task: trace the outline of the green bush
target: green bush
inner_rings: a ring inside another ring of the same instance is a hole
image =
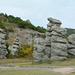
[[[0,56],[2,54],[0,50]]]
[[[2,23],[0,19],[0,28],[6,29],[5,28],[5,27],[3,23]]]
[[[32,48],[34,47],[28,44],[21,44],[20,46],[22,47],[19,49],[17,57],[28,57],[32,58],[32,53],[34,48]]]
[[[46,38],[46,35],[44,34],[40,35],[43,37],[41,38]]]
[[[9,45],[6,41],[6,49],[8,53],[6,56],[8,58],[13,58],[15,57],[11,54],[11,50],[7,49],[9,48]]]
[[[8,36],[9,32],[7,31],[5,36],[5,40],[8,40],[9,38],[9,34]],[[6,44],[7,46],[7,43]]]

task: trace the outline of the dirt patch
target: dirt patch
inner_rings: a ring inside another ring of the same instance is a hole
[[[0,70],[12,70],[17,69],[15,70],[26,69],[33,69],[46,70],[52,71],[58,73],[62,74],[63,75],[70,74],[68,73],[75,72],[75,67],[60,67],[62,68],[59,67],[55,68],[57,67],[44,66],[39,66],[41,67],[37,66],[12,66],[14,67],[10,66],[0,66]]]
[[[64,73],[68,73],[75,72],[75,68],[67,67],[63,68],[58,68],[52,69],[52,71],[57,72]]]

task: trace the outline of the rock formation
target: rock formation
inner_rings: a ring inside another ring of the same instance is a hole
[[[36,38],[34,41],[34,51],[33,52],[34,62],[37,62],[47,60],[47,57],[44,53],[45,49],[44,44],[44,39],[40,38]]]
[[[4,30],[2,29],[0,29],[0,58],[3,59],[1,58],[6,58],[6,56],[8,53],[6,49],[5,40],[5,36],[6,34]]]
[[[62,25],[61,21],[51,18],[48,18],[49,24],[48,22],[47,26],[46,41],[45,39],[46,43],[45,42],[46,49],[46,53],[49,58],[56,60],[62,60],[66,59],[68,55],[67,50],[67,40],[65,38],[67,35],[67,30],[63,28],[60,27],[61,23]]]
[[[71,56],[75,56],[75,34],[73,34],[68,37],[68,43],[69,41],[68,46],[68,54]]]
[[[9,46],[9,50],[11,51],[11,54],[15,56],[16,55],[17,55],[19,47],[19,39],[16,37],[14,40],[13,45],[11,46]]]

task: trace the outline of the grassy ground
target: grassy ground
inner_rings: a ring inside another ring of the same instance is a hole
[[[71,72],[73,73],[67,74],[70,75],[75,75],[75,72]]]
[[[68,58],[67,60],[63,61],[53,61],[51,60],[50,64],[49,61],[45,63],[40,63],[42,64],[38,63],[33,63],[32,65],[32,59],[18,58],[14,58],[16,59],[0,59],[0,65],[3,64],[8,64],[10,66],[18,66],[16,65],[21,66],[61,66],[59,67],[64,66],[75,66],[75,58]],[[0,75],[14,75],[12,74],[17,75],[62,75],[62,74],[49,71],[50,70],[0,70]],[[75,75],[75,72],[71,73],[66,75]],[[48,65],[48,63],[49,63],[49,64]]]
[[[44,70],[2,70],[1,72],[0,70],[0,75],[62,75],[59,73],[55,73],[50,71]]]
[[[15,59],[0,59],[0,64],[9,64],[23,66],[75,66],[75,58],[68,58],[67,60],[63,61],[51,61],[50,63],[48,62],[40,64],[41,63],[33,63],[32,65],[32,60],[31,59],[27,59],[23,58],[25,59],[21,58],[17,58]]]
[[[4,64],[15,63],[25,63],[32,62],[32,60],[31,59],[19,58],[16,58],[12,59],[0,59],[0,64]]]

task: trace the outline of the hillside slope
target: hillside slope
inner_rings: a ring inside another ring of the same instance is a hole
[[[39,32],[44,33],[46,32],[46,29],[42,27],[38,26],[37,27],[33,25],[30,21],[31,20],[25,20],[27,21],[22,20],[20,17],[14,17],[13,15],[9,15],[1,13],[0,14],[0,28],[3,28],[10,31],[13,31],[14,26],[15,27],[24,28],[24,29],[28,28]]]
[[[30,20],[23,21],[20,17],[14,17],[13,15],[9,15],[1,13],[0,14],[0,28],[3,28],[10,32],[16,31],[15,30],[15,28],[20,28],[27,29],[28,28],[33,30],[36,31],[43,33],[47,32],[46,31],[46,29],[42,27],[38,26],[37,27],[33,25],[30,21]],[[66,35],[70,36],[68,35],[75,34],[75,29],[67,28],[66,27],[68,34]]]
[[[68,36],[72,34],[75,34],[75,29],[67,28],[66,27],[67,31],[67,34]]]

